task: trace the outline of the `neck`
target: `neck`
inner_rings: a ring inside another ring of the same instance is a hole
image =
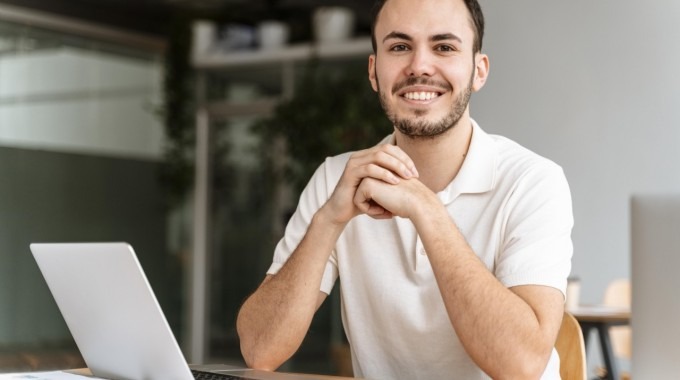
[[[395,142],[413,161],[420,175],[419,180],[435,193],[442,191],[455,177],[461,168],[468,150],[472,135],[472,121],[468,118],[462,118],[458,124],[441,135],[433,137],[412,137],[404,135],[395,129]]]

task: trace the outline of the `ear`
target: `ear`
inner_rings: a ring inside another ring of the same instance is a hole
[[[480,90],[484,85],[488,77],[489,71],[489,60],[487,54],[477,53],[475,56],[475,74],[472,88],[475,92]]]
[[[375,54],[371,54],[369,57],[368,62],[368,77],[372,87],[375,92],[379,91],[378,90],[376,75],[375,67],[376,63],[376,58]]]

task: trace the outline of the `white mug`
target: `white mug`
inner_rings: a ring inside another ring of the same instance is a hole
[[[257,27],[257,34],[258,44],[261,49],[273,49],[282,47],[288,42],[289,34],[289,28],[287,24],[279,21],[267,20],[259,23]]]
[[[313,16],[313,22],[316,41],[321,43],[330,42],[337,42],[345,40],[351,37],[354,27],[355,14],[348,8],[336,6],[330,6],[328,7],[320,7],[315,10]]]
[[[215,43],[217,39],[217,29],[214,22],[206,20],[197,20],[192,25],[192,48],[194,56],[208,53],[215,47]]]

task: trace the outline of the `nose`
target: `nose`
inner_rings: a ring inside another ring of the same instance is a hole
[[[406,74],[409,76],[413,76],[417,77],[424,76],[432,76],[434,73],[434,67],[432,63],[431,54],[424,49],[418,49],[413,51],[407,70]]]

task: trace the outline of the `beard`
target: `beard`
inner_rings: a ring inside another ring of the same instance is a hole
[[[428,111],[424,110],[415,110],[415,117],[398,117],[396,112],[389,104],[387,100],[387,95],[383,92],[377,79],[377,72],[375,75],[381,105],[387,116],[397,130],[406,136],[414,138],[433,138],[446,132],[458,124],[468,106],[471,95],[474,76],[474,70],[467,86],[458,93],[447,114],[439,120],[431,121],[425,120],[422,116],[426,115]],[[394,85],[392,92],[393,95],[402,88],[406,86],[415,85],[426,85],[451,90],[452,88],[449,84],[431,80],[432,79],[421,77],[410,77]]]

